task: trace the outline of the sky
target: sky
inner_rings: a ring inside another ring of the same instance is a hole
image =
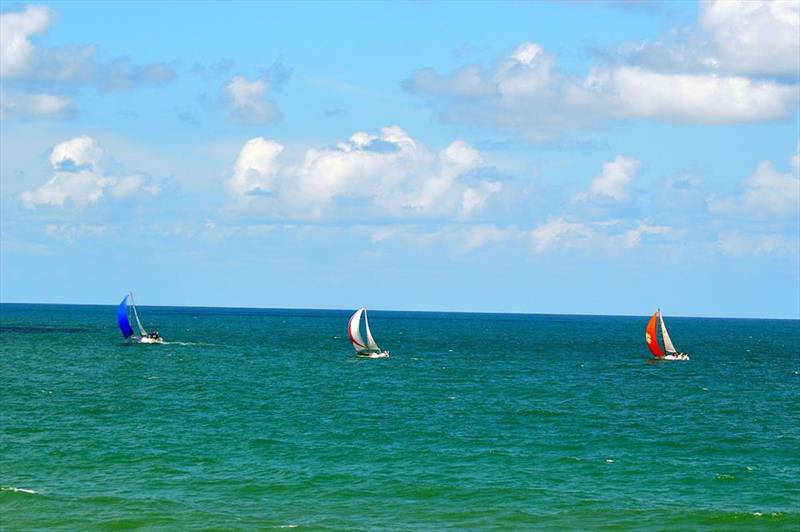
[[[660,307],[666,315],[800,319],[800,1],[568,2],[330,2],[282,3],[0,2],[0,302],[115,303],[129,290],[145,305],[335,308],[646,315]]]

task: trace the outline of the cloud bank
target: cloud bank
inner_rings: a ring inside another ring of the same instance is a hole
[[[165,84],[175,80],[176,74],[172,66],[162,62],[157,62],[142,66],[134,64],[130,58],[123,57],[101,62],[96,57],[97,48],[92,45],[57,47],[40,47],[35,44],[35,38],[45,33],[57,20],[54,10],[38,5],[28,5],[21,9],[0,14],[0,78],[2,85],[0,92],[0,118],[67,118],[74,112],[71,92],[82,86],[93,86],[103,91],[112,92],[128,91],[147,84]]]
[[[702,42],[676,49],[657,43],[635,43],[626,45],[625,51],[602,53],[607,60],[594,66],[585,77],[571,75],[557,67],[557,57],[535,42],[524,42],[508,54],[498,58],[489,66],[470,64],[449,73],[440,73],[428,67],[415,72],[402,84],[408,92],[422,96],[442,122],[513,130],[534,139],[545,139],[560,131],[597,126],[608,121],[638,119],[701,124],[753,123],[787,119],[797,111],[799,91],[796,76],[800,68],[800,2],[732,2],[702,3],[699,30],[714,44],[712,53],[706,52]]]

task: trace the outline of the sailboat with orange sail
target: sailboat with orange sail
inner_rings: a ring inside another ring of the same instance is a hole
[[[645,338],[647,346],[656,359],[667,360],[690,360],[687,353],[679,352],[675,349],[667,330],[661,311],[658,309],[653,315],[647,324]],[[658,341],[656,323],[658,321],[661,327],[664,349],[662,349]]]

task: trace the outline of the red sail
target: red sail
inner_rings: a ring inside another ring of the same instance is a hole
[[[649,348],[653,355],[659,358],[665,356],[657,340],[656,325],[658,315],[657,311],[649,321],[646,330],[645,340]]]

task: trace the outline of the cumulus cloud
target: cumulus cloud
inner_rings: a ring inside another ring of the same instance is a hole
[[[798,87],[771,80],[754,80],[737,75],[661,72],[635,66],[622,65],[607,67],[597,66],[583,79],[568,75],[556,68],[556,58],[536,43],[528,42],[522,44],[507,56],[500,59],[492,69],[486,70],[476,65],[466,66],[450,74],[438,74],[430,69],[419,70],[403,83],[407,91],[424,96],[441,120],[452,123],[468,123],[514,129],[535,136],[550,131],[591,126],[605,120],[636,118],[700,123],[758,122],[788,117],[797,107]]]
[[[233,193],[240,196],[255,192],[271,192],[274,188],[274,180],[279,168],[277,158],[283,150],[283,146],[276,142],[262,137],[257,137],[246,142],[242,148],[236,161],[233,175],[230,181],[230,187]]]
[[[273,122],[280,118],[280,113],[276,105],[265,97],[265,93],[268,87],[267,79],[256,79],[251,81],[242,76],[235,76],[230,82],[223,87],[223,92],[230,107],[232,118],[238,122],[246,124],[263,124]]]
[[[12,11],[0,14],[0,77],[4,78],[23,75],[27,73],[35,52],[35,48],[30,40],[31,36],[43,33],[50,27],[54,20],[54,14],[44,6],[28,5],[21,11]]]
[[[794,2],[724,1],[703,3],[697,27],[672,32],[666,41],[624,43],[615,49],[594,51],[601,61],[584,77],[572,75],[558,68],[557,57],[535,42],[525,42],[487,66],[472,63],[449,73],[440,73],[430,67],[417,70],[403,84],[405,89],[424,98],[441,121],[515,130],[535,140],[545,141],[561,131],[595,126],[606,121],[638,119],[691,123],[749,123],[786,119],[796,112],[800,93],[795,76],[800,69],[800,3]]]
[[[50,163],[54,173],[52,177],[42,185],[32,190],[23,192],[19,197],[24,206],[33,208],[44,205],[62,207],[68,202],[80,207],[99,202],[107,193],[117,200],[141,194],[156,196],[160,191],[156,185],[148,183],[140,176],[128,176],[120,178],[104,175],[100,166],[103,153],[97,142],[86,134],[58,144],[51,150]]]
[[[65,93],[85,85],[92,85],[107,91],[122,91],[131,90],[143,84],[161,84],[173,81],[176,76],[173,67],[161,61],[143,66],[135,65],[128,57],[102,61],[96,58],[97,48],[92,45],[53,47],[42,47],[35,44],[35,37],[44,33],[52,26],[56,19],[55,12],[43,6],[29,5],[21,9],[0,14],[0,76],[4,88],[0,99],[0,118],[20,117],[25,118],[67,118],[72,113],[71,100]]]
[[[588,192],[578,194],[572,199],[573,203],[596,199],[604,199],[609,198],[618,202],[626,202],[629,198],[628,186],[638,173],[640,165],[639,161],[623,156],[618,156],[612,161],[604,163],[601,174],[593,178]]]
[[[722,65],[736,72],[762,74],[797,74],[800,70],[800,2],[794,1],[746,0],[719,0],[701,2],[700,21],[703,27],[710,32]]]
[[[739,76],[727,76],[715,74],[682,74],[654,72],[634,67],[619,67],[609,70],[596,69],[590,76],[590,84],[616,106],[618,117],[643,118],[687,122],[717,123],[752,122],[770,121],[786,117],[797,108],[798,87],[767,80],[753,80]]]
[[[712,213],[754,219],[787,218],[796,219],[800,212],[800,147],[791,162],[792,170],[788,173],[782,173],[776,170],[770,162],[764,161],[759,163],[754,173],[744,180],[741,193],[737,196],[725,197],[719,197],[713,196],[708,199],[708,206]]]
[[[438,153],[432,153],[419,141],[412,138],[397,126],[382,129],[378,135],[359,132],[335,146],[308,149],[300,160],[281,165],[278,160],[284,148],[279,143],[259,137],[246,142],[239,154],[229,184],[231,191],[245,203],[251,203],[266,192],[273,208],[293,218],[319,218],[364,215],[390,219],[428,217],[439,218],[469,218],[486,207],[490,197],[502,188],[498,182],[479,178],[473,173],[484,165],[480,155],[471,145],[461,141],[453,142]]]

